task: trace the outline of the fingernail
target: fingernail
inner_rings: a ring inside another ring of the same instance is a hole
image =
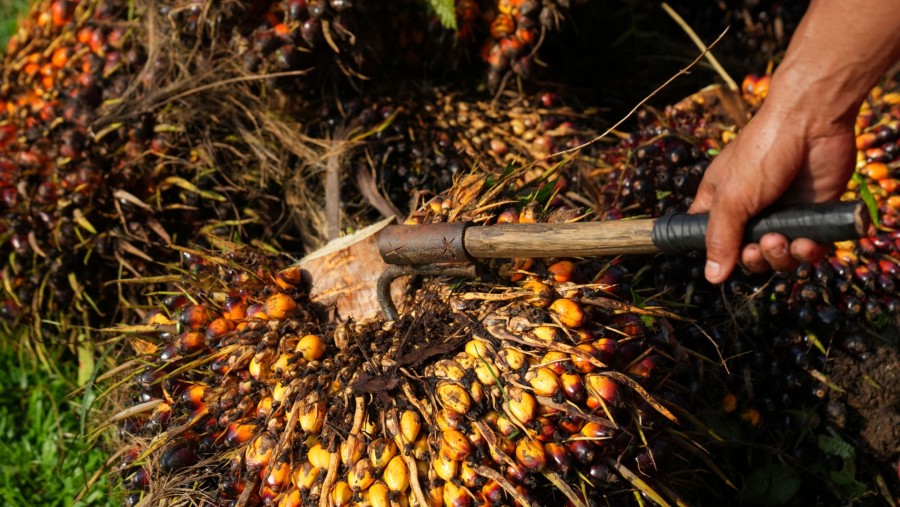
[[[721,266],[717,263],[713,261],[707,261],[705,268],[705,276],[709,281],[717,280],[721,272]]]

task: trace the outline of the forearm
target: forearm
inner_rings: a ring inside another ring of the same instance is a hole
[[[900,57],[900,0],[814,0],[793,37],[783,62],[774,76],[768,101],[782,116],[791,116],[798,120],[794,113],[801,112],[810,121],[846,121],[856,115],[862,99],[875,83]]]

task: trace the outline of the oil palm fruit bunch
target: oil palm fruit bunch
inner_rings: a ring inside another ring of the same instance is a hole
[[[124,20],[125,2],[87,2],[54,1],[36,3],[10,41],[5,55],[0,115],[3,137],[0,147],[0,165],[2,169],[2,255],[9,260],[3,268],[5,316],[15,317],[26,308],[48,305],[51,310],[65,310],[74,299],[79,310],[88,310],[93,303],[81,290],[95,281],[75,274],[94,272],[105,259],[118,254],[113,234],[102,227],[116,221],[112,195],[100,197],[109,186],[113,190],[128,183],[144,185],[131,163],[112,174],[106,155],[112,150],[128,150],[136,163],[137,155],[149,150],[155,126],[152,118],[100,132],[88,133],[99,105],[120,98],[137,67],[143,64],[143,52],[133,41],[133,25]],[[101,218],[95,211],[102,199],[107,202],[109,216]],[[117,204],[128,207],[128,194]]]
[[[490,6],[481,6],[485,20],[489,23],[489,37],[482,47],[482,58],[488,65],[487,87],[496,91],[505,77],[511,73],[526,79],[533,78],[538,74],[537,54],[544,36],[562,28],[564,19],[570,9],[577,4],[587,2],[576,0],[490,0]],[[461,0],[459,5],[474,3]],[[463,12],[469,12],[467,6]]]
[[[531,178],[566,159],[565,171],[593,168],[596,162],[591,148],[563,155],[556,154],[576,147],[597,135],[600,121],[594,111],[579,104],[577,99],[558,92],[545,90],[523,95],[507,91],[493,99],[457,88],[441,87],[377,99],[354,99],[344,102],[340,109],[342,116],[333,111],[328,111],[312,130],[318,136],[339,128],[348,131],[348,137],[357,143],[357,149],[351,156],[349,164],[356,176],[348,179],[355,182],[358,190],[348,189],[344,195],[351,195],[373,185],[397,210],[378,210],[387,216],[393,214],[402,217],[429,198],[449,189],[458,178],[474,169],[484,167],[532,167]],[[362,207],[368,206],[373,199],[360,201]]]
[[[178,285],[184,292],[169,299],[140,326],[124,328],[145,366],[133,372],[122,411],[110,418],[119,425],[124,455],[120,468],[130,506],[140,501],[214,505],[411,505],[446,506],[629,503],[638,495],[663,504],[678,497],[671,471],[698,466],[699,447],[676,432],[678,387],[668,383],[669,373],[686,367],[689,357],[678,352],[665,311],[650,304],[632,305],[631,292],[607,276],[605,261],[568,259],[496,261],[484,266],[486,278],[461,284],[435,277],[408,292],[406,310],[397,321],[329,322],[328,312],[310,303],[297,268],[271,269],[259,258],[220,255],[211,257]],[[521,174],[475,175],[466,177],[410,218],[410,223],[470,219],[481,224],[575,219],[583,211],[552,204],[546,183],[521,187]]]
[[[796,328],[832,329],[840,323],[855,320],[877,328],[895,324],[897,302],[893,291],[897,280],[896,215],[896,177],[891,168],[896,130],[895,82],[889,81],[873,90],[858,119],[858,174],[851,182],[845,198],[860,198],[862,185],[873,196],[879,211],[881,226],[870,238],[838,243],[827,258],[813,266],[803,264],[794,274],[771,277],[738,273],[726,283],[725,291],[714,290],[703,281],[701,256],[663,258],[653,267],[654,281],[661,288],[668,287],[672,296],[698,308],[699,316],[710,317],[725,310],[727,303],[721,298],[728,297],[751,306],[750,313],[793,323]],[[616,176],[598,194],[599,209],[606,209],[614,216],[647,214],[655,216],[688,209],[709,161],[736,135],[737,130],[706,97],[703,102],[689,101],[661,112],[649,110],[641,114],[639,128],[603,157],[622,176],[620,185]]]
[[[771,61],[779,61],[808,6],[809,1],[757,0],[729,0],[713,3],[701,3],[677,0],[669,4],[681,15],[703,40],[711,41],[727,30],[726,34],[716,47],[715,51],[726,67],[740,73],[751,73],[763,68]]]
[[[236,87],[219,87],[201,96],[189,91],[213,78],[194,58],[186,58],[173,43],[155,48],[150,63],[144,36],[153,29],[159,41],[170,35],[165,25],[151,26],[142,22],[146,5],[136,4],[133,17],[129,17],[131,3],[114,0],[82,1],[55,0],[36,3],[8,44],[0,89],[0,194],[0,252],[8,261],[3,268],[3,315],[7,318],[25,318],[37,326],[42,320],[96,325],[100,315],[110,323],[121,300],[137,306],[144,301],[124,284],[119,291],[109,284],[120,278],[136,278],[161,273],[160,265],[179,258],[169,244],[204,244],[210,237],[279,240],[277,216],[283,206],[275,177],[260,177],[264,165],[247,146],[260,144],[258,135],[247,145],[247,116],[222,107],[217,122],[207,121],[210,104],[232,103],[247,90]],[[239,102],[257,104],[252,95]]]
[[[874,356],[895,354],[889,343],[897,326],[896,273],[896,210],[892,147],[896,140],[897,97],[895,80],[889,79],[873,90],[863,105],[857,121],[858,170],[844,198],[859,199],[867,189],[877,206],[880,226],[870,237],[836,244],[830,255],[816,265],[801,265],[793,274],[755,275],[737,272],[719,289],[704,282],[702,256],[662,257],[624,262],[617,267],[626,273],[643,273],[642,279],[632,282],[638,287],[654,287],[663,294],[658,299],[685,304],[678,313],[703,320],[704,328],[678,329],[683,344],[710,356],[719,352],[727,359],[731,372],[692,388],[699,398],[708,397],[713,410],[695,409],[711,417],[713,427],[738,431],[737,440],[748,438],[775,449],[791,441],[792,469],[813,477],[796,497],[830,504],[857,494],[842,486],[835,486],[828,472],[850,478],[852,469],[884,474],[887,462],[896,456],[895,435],[872,428],[893,427],[891,420],[878,412],[883,402],[863,402],[868,396],[846,396],[846,389],[858,389],[846,370],[881,375],[882,368]],[[598,199],[613,216],[645,214],[655,215],[686,210],[705,167],[736,130],[716,117],[715,111],[706,111],[684,124],[684,110],[669,108],[642,114],[639,132],[630,134],[605,160],[626,174],[620,191],[615,185],[607,186],[613,198]],[[693,174],[697,177],[689,192],[681,194],[672,177]],[[766,461],[766,451],[752,451],[757,462]],[[769,473],[763,469],[741,470],[733,474]],[[829,462],[827,474],[811,464]],[[721,460],[735,467],[735,460]],[[764,92],[752,98],[764,99]]]

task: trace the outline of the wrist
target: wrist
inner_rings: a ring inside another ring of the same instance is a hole
[[[857,68],[855,73],[853,65],[837,64],[833,66],[817,65],[814,61],[794,59],[794,63],[787,61],[773,76],[769,94],[763,108],[768,112],[799,127],[815,125],[821,127],[828,125],[841,126],[852,123],[858,112],[860,106],[871,86],[868,79],[861,79]]]

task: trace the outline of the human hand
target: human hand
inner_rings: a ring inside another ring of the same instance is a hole
[[[815,114],[814,106],[786,106],[778,101],[764,105],[757,115],[732,143],[712,162],[701,183],[689,213],[710,212],[707,230],[707,262],[704,275],[711,283],[720,283],[728,277],[739,261],[750,272],[764,272],[768,270],[791,271],[802,262],[815,262],[827,253],[827,246],[802,238],[791,241],[779,234],[771,233],[764,236],[759,243],[741,247],[744,228],[748,220],[773,204],[783,205],[827,201],[837,198],[844,190],[853,170],[856,151],[852,117],[838,120]]]

